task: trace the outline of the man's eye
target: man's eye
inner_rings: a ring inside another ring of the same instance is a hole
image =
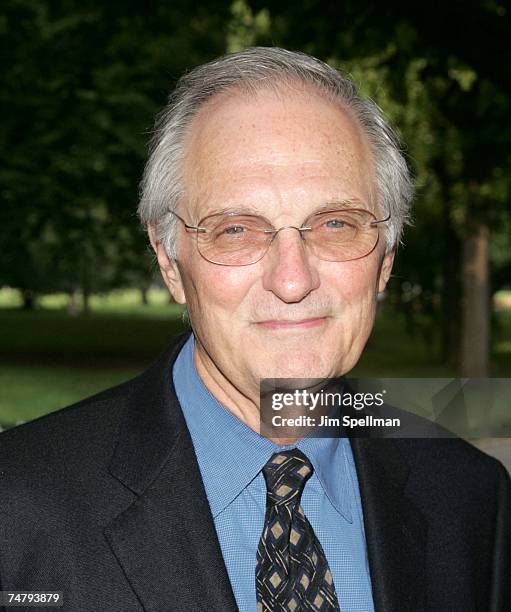
[[[234,226],[232,226],[228,227],[223,230],[223,233],[230,235],[243,234],[246,230],[246,228],[242,226],[238,225]]]
[[[330,229],[341,229],[345,227],[347,225],[346,222],[340,219],[329,219],[325,224],[326,227]]]

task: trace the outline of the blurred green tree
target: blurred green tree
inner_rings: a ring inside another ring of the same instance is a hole
[[[0,132],[0,240],[2,248],[0,283],[22,289],[26,307],[32,307],[36,293],[60,290],[90,292],[128,284],[146,286],[150,273],[150,259],[136,215],[137,188],[146,154],[146,145],[156,112],[162,106],[176,78],[187,69],[225,51],[225,25],[230,14],[226,2],[209,2],[207,6],[194,6],[182,0],[169,3],[73,1],[5,0],[0,7],[0,102],[5,113]]]

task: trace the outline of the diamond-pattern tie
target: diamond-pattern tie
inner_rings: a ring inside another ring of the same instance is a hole
[[[313,466],[305,455],[298,449],[293,449],[275,453],[263,469],[267,490],[265,525],[257,550],[256,575],[257,612],[299,612],[304,611],[339,612],[339,605],[332,576],[322,547],[303,511],[300,500],[306,481],[313,473]]]

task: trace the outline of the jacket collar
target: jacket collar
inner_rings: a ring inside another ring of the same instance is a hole
[[[399,451],[397,439],[356,438],[351,441],[358,477],[364,517],[365,532],[375,608],[376,612],[421,612],[426,609],[426,557],[427,523],[420,511],[406,495],[406,487],[410,474],[409,466]]]
[[[182,347],[189,336],[188,332],[178,336],[175,341],[150,368],[132,381],[132,391],[128,400],[118,435],[116,447],[109,468],[111,474],[137,495],[141,495],[157,476],[167,461],[181,433],[187,431],[184,418],[176,397],[172,377],[172,367]]]
[[[190,437],[174,391],[172,379],[172,365],[186,339],[188,334],[179,337],[176,342],[150,369],[135,380],[120,429],[117,445],[109,469],[111,474],[138,496],[131,505],[104,529],[105,536],[144,610],[154,612],[164,610],[209,612],[213,610],[235,612],[237,608],[221,552]]]

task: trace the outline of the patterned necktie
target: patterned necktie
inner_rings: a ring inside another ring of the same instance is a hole
[[[313,468],[307,457],[298,448],[275,453],[263,469],[267,487],[267,497],[265,523],[257,552],[256,576],[257,612],[264,612],[339,611],[339,606],[331,572],[322,547],[300,505],[300,500],[305,483],[312,474]]]

